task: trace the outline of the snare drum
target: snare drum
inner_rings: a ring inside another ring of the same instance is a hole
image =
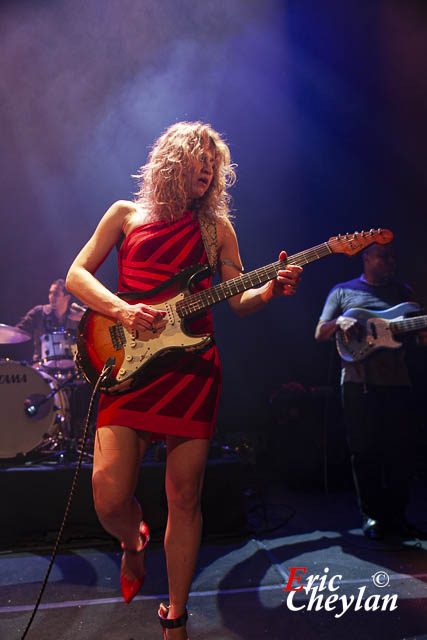
[[[71,333],[64,331],[58,331],[41,335],[40,341],[42,364],[45,369],[54,371],[59,370],[75,370],[76,366],[74,361],[74,357],[76,350],[76,339]]]
[[[57,381],[45,372],[37,370],[26,364],[10,360],[1,360],[0,365],[0,458],[13,458],[20,454],[26,455],[42,444],[44,440],[58,432],[69,419],[69,402],[66,393],[61,389],[45,402],[39,405],[39,402],[58,387]],[[37,407],[35,414],[30,416],[25,409],[32,405]]]

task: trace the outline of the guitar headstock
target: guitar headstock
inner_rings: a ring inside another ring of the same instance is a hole
[[[383,244],[382,245],[390,243],[393,239],[393,234],[390,230],[384,229],[371,229],[369,232],[362,231],[351,234],[340,235],[330,238],[327,244],[333,253],[343,253],[349,256],[355,255],[373,243]]]

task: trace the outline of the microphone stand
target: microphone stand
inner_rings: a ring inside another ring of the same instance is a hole
[[[72,462],[77,456],[80,460],[85,455],[90,458],[94,458],[90,453],[84,452],[84,448],[92,412],[92,410],[88,412],[82,446],[78,447],[74,438],[70,436],[70,432],[67,433],[65,438],[60,438],[57,436],[52,436],[38,448],[38,454],[42,456],[42,460],[46,460],[49,457],[70,456]],[[31,417],[35,417],[40,407],[68,384],[74,380],[78,374],[77,371],[68,378],[48,394],[40,399],[33,402],[27,398],[25,412]],[[116,359],[113,357],[109,357],[106,362],[96,384],[96,392],[98,389],[99,385],[109,377],[115,365]],[[43,452],[43,448],[48,445],[52,446],[52,442],[54,448]],[[64,445],[59,447],[61,439]],[[94,391],[92,398],[96,395]]]
[[[25,412],[30,416],[33,416],[37,414],[39,408],[44,404],[52,397],[56,394],[67,385],[71,383],[77,376],[79,372],[75,372],[70,376],[66,378],[64,382],[61,383],[54,389],[48,394],[44,396],[39,400],[27,404],[28,400],[26,400]]]
[[[68,461],[73,461],[80,453],[72,436],[71,431],[71,418],[69,415],[65,420],[65,429],[63,432],[59,431],[45,439],[33,452],[36,457],[35,462],[45,461],[49,458],[55,458],[62,457],[61,463],[66,455]],[[57,386],[48,393],[37,400],[31,400],[31,396],[25,400],[25,413],[31,417],[36,417],[40,408],[65,387],[73,382],[78,375],[77,371],[60,383],[55,380]]]

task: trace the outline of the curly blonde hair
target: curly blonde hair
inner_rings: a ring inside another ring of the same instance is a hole
[[[231,198],[227,190],[236,182],[235,164],[231,163],[230,150],[220,135],[208,123],[183,121],[172,125],[157,139],[151,150],[146,164],[141,167],[135,176],[139,183],[139,189],[136,194],[135,202],[143,207],[152,219],[159,220],[172,221],[185,210],[187,203],[186,186],[187,170],[193,158],[202,161],[204,152],[213,145],[215,152],[215,164],[212,182],[203,197],[194,201],[192,206],[199,216],[209,219],[229,219],[231,215],[229,210]]]

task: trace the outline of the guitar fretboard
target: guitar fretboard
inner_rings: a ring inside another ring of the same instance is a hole
[[[288,257],[286,261],[279,261],[257,269],[227,281],[221,283],[209,289],[189,295],[181,301],[177,303],[176,308],[179,315],[183,318],[199,313],[205,309],[233,296],[242,293],[251,288],[259,286],[277,277],[279,270],[285,269],[287,264],[293,264],[299,266],[303,266],[334,253],[327,242],[326,242],[309,249],[298,253]]]
[[[390,327],[393,333],[401,333],[413,331],[420,330],[427,327],[427,316],[417,316],[419,317],[408,318],[400,320],[390,321]]]

